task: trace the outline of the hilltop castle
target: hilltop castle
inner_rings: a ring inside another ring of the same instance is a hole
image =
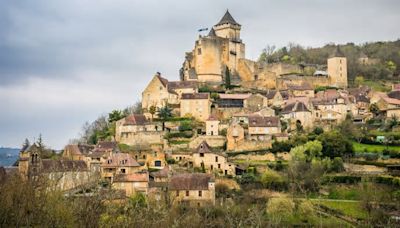
[[[200,83],[215,84],[222,84],[228,68],[229,69],[232,82],[246,88],[269,89],[287,89],[287,85],[301,85],[307,83],[314,87],[319,86],[333,86],[343,88],[347,88],[347,62],[346,58],[338,48],[330,57],[327,61],[327,67],[326,71],[318,71],[313,75],[305,75],[304,65],[281,63],[266,63],[253,61],[245,58],[245,45],[242,41],[240,36],[241,26],[231,15],[228,10],[218,23],[214,25],[207,36],[199,36],[192,51],[186,53],[185,60],[180,71],[180,77],[181,81],[195,81]]]

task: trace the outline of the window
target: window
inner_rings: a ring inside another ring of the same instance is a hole
[[[201,48],[196,49],[198,50],[198,55],[201,55]]]
[[[189,196],[189,191],[186,191],[186,196]]]
[[[162,90],[163,88],[164,87],[160,86],[159,89]]]
[[[200,153],[200,157],[204,157],[204,153]]]
[[[157,167],[161,167],[161,162],[162,161],[158,160],[156,161],[155,162],[155,166]]]
[[[220,169],[221,168],[221,164],[218,164],[218,168]]]
[[[215,157],[215,162],[218,162],[218,156]]]
[[[125,174],[126,172],[126,170],[125,169],[121,169],[121,173]]]
[[[146,155],[143,155],[143,159],[146,159]]]
[[[210,169],[213,170],[213,165],[210,165]]]
[[[199,197],[202,197],[202,191],[199,191],[198,194]]]
[[[179,190],[176,191],[176,196],[179,196]]]

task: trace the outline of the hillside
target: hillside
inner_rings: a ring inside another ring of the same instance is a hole
[[[378,79],[383,80],[399,80],[400,68],[400,39],[395,41],[379,42],[373,42],[357,45],[353,43],[349,43],[342,45],[338,45],[340,49],[347,58],[348,62],[349,81],[353,81],[356,76],[363,76],[365,79],[374,80]],[[305,48],[300,45],[291,43],[286,46],[281,48],[277,48],[274,46],[267,46],[260,55],[259,61],[266,62],[286,62],[296,64],[314,64],[325,65],[328,57],[336,48],[336,44],[328,44],[322,47],[314,48]],[[363,64],[360,58],[366,58],[368,62]]]

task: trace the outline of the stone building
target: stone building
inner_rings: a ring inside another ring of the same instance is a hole
[[[94,147],[93,145],[77,144],[72,144],[65,146],[62,156],[63,158],[71,160],[81,160],[86,161],[86,158],[89,153]]]
[[[251,115],[253,116],[249,116],[249,122],[248,129],[249,139],[253,139],[263,141],[267,140],[271,140],[273,135],[276,134],[281,133],[281,126],[279,117],[264,117],[256,115]]]
[[[312,113],[303,102],[300,101],[296,101],[287,105],[283,108],[281,113],[284,119],[288,121],[290,129],[296,129],[296,124],[299,124],[306,128],[311,128],[313,125],[313,118]]]
[[[244,142],[245,132],[244,128],[239,124],[237,123],[232,123],[229,127],[227,131],[227,149],[228,151],[232,151],[236,149],[240,145]]]
[[[79,160],[64,160],[42,159],[43,148],[34,143],[30,146],[26,146],[20,151],[18,168],[20,174],[23,178],[35,180],[39,178],[44,178],[48,181],[49,187],[55,189],[63,191],[76,188],[95,182],[97,178],[89,169],[85,161]]]
[[[211,111],[211,102],[208,93],[196,93],[190,94],[184,93],[186,94],[182,94],[180,107],[180,116],[183,117],[187,116],[191,116],[195,118],[204,122],[205,121],[209,118]]]
[[[141,172],[141,173],[119,174],[115,175],[112,185],[113,188],[118,190],[122,190],[125,194],[128,197],[132,196],[138,193],[147,194],[149,185],[149,176],[148,172]]]
[[[209,136],[218,136],[219,134],[219,124],[220,122],[217,117],[216,117],[212,115],[206,120],[206,135]]]
[[[115,153],[108,157],[106,161],[101,165],[101,177],[110,182],[111,183],[113,183],[114,179],[115,176],[121,174],[130,174],[135,173],[142,170],[143,168],[130,154],[126,153]]]
[[[215,182],[212,176],[202,173],[185,173],[183,174],[178,174],[172,175],[168,184],[168,191],[171,201],[175,204],[186,204],[194,206],[198,206],[215,205]]]
[[[144,115],[140,114],[134,114],[126,117],[116,122],[116,127],[115,138],[117,142],[128,145],[132,146],[136,145],[140,145],[147,144],[145,145],[158,144],[163,144],[163,136],[164,132],[162,130],[162,125],[157,122],[152,122],[148,121]]]
[[[222,18],[210,31],[207,36],[200,36],[198,40],[195,43],[194,49],[190,52],[186,53],[185,60],[181,72],[181,80],[186,81],[194,81],[220,84],[224,79],[226,67],[230,70],[232,76],[237,75],[237,68],[239,60],[245,58],[245,46],[240,37],[241,25],[234,20],[228,10]]]
[[[169,81],[165,78],[162,77],[160,73],[156,73],[156,74],[150,82],[142,93],[142,108],[145,115],[149,118],[153,117],[149,112],[151,107],[153,106],[157,109],[161,108],[167,105],[172,107],[179,106],[180,98],[183,93],[197,93],[198,89],[197,83],[193,82],[173,81]]]
[[[203,141],[193,152],[192,157],[193,167],[205,169],[206,172],[211,173],[216,173],[222,175],[227,175],[236,176],[236,165],[232,163],[228,162],[227,155],[221,152],[213,152],[207,142]]]

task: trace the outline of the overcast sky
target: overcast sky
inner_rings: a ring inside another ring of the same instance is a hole
[[[266,44],[280,46],[293,42],[306,46],[321,46],[327,43],[359,43],[382,40],[395,40],[400,38],[400,1],[394,0],[359,1],[341,0],[330,1],[324,0],[235,1],[229,0],[176,1],[166,0],[127,1],[117,0],[70,0],[66,1],[46,0],[25,1],[17,0],[0,0],[0,146],[19,147],[25,138],[32,139],[41,133],[46,144],[56,149],[60,149],[72,138],[78,137],[82,124],[114,109],[121,109],[139,100],[141,92],[155,73],[159,71],[170,80],[179,80],[178,72],[184,58],[184,53],[191,50],[198,35],[197,28],[210,27],[218,22],[228,7],[235,20],[242,25],[242,38],[246,45],[246,58],[255,59]]]

